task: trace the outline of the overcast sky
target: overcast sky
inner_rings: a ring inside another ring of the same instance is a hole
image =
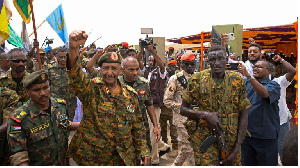
[[[244,28],[249,28],[280,25],[294,23],[297,19],[299,8],[298,0],[247,0],[185,0],[181,1],[163,0],[111,0],[107,1],[99,0],[34,0],[33,5],[36,23],[36,27],[61,3],[64,11],[68,34],[75,30],[84,30],[89,33],[92,30],[86,45],[91,43],[99,37],[103,37],[96,42],[97,46],[104,47],[109,44],[124,42],[131,44],[138,44],[138,39],[146,37],[141,32],[140,28],[153,28],[154,35],[148,35],[154,37],[177,38],[200,33],[202,31],[211,31],[211,25],[238,24],[242,24]],[[62,41],[46,21],[37,31],[37,35],[41,46],[46,36],[49,38],[54,38],[54,43],[52,47],[63,45]],[[10,23],[14,30],[20,35],[21,33],[21,24],[22,20],[14,6],[12,0],[9,0],[13,15]],[[33,31],[32,22],[27,25],[28,35]],[[33,41],[34,34],[29,38]]]

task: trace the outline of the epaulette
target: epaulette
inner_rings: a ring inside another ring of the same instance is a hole
[[[102,79],[99,77],[95,77],[97,78],[93,78],[94,83],[102,83]]]
[[[139,78],[142,82],[147,83],[148,83],[148,80],[143,77],[139,76]]]
[[[133,93],[137,94],[136,90],[131,87],[132,86],[125,85],[129,91],[133,92]]]
[[[66,105],[66,101],[64,99],[58,98],[57,97],[57,101],[58,103]]]
[[[12,116],[11,118],[17,122],[20,123],[22,119],[26,117],[28,114],[26,111],[20,110],[22,111],[15,111],[17,112],[13,115]]]
[[[0,79],[4,79],[8,77],[7,76],[0,76]]]
[[[50,69],[53,68],[53,65],[49,64],[48,68]]]

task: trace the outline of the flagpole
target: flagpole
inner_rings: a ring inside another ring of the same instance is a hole
[[[204,70],[203,69],[203,49],[204,37],[204,33],[202,30],[201,35],[201,54],[200,63],[201,63],[200,67],[200,71]]]
[[[40,28],[39,27],[47,20],[44,20],[36,29],[36,30]],[[28,36],[30,37],[34,32],[33,32]]]
[[[32,14],[33,28],[34,30],[35,40],[37,40],[37,35],[35,21],[34,12],[32,2],[32,0],[29,0],[31,10]],[[41,70],[41,63],[39,51],[39,46],[36,46],[36,50],[37,58],[39,65],[39,70]]]

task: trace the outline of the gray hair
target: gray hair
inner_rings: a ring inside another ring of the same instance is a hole
[[[137,62],[138,64],[138,60],[136,58],[129,56],[130,57],[126,57],[123,61],[123,67],[125,67],[128,61]]]

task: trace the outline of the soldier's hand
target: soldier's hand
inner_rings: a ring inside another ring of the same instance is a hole
[[[229,38],[227,34],[226,33],[222,33],[221,36],[221,45],[224,47],[226,47],[226,43],[230,42],[229,41],[228,38]]]
[[[235,151],[233,152],[225,159],[220,162],[221,165],[232,166],[233,166],[237,157],[238,152]]]
[[[84,45],[88,37],[88,34],[85,33],[85,31],[76,30],[72,32],[69,36],[69,47],[72,48],[77,48],[81,45]]]
[[[159,141],[161,137],[159,128],[158,127],[154,127],[153,131],[155,135],[156,139],[156,143],[157,142]]]
[[[278,55],[276,55],[272,58],[274,61],[275,62],[279,62],[283,59]]]
[[[206,120],[209,126],[209,128],[212,134],[215,134],[215,132],[219,132],[222,131],[223,133],[223,129],[221,124],[219,120],[220,116],[221,117],[219,113],[217,112],[208,112],[204,119]]]
[[[140,162],[141,160],[141,164],[139,165],[150,166],[150,164],[151,158],[149,156],[145,156],[145,158],[143,162],[141,158]]]

